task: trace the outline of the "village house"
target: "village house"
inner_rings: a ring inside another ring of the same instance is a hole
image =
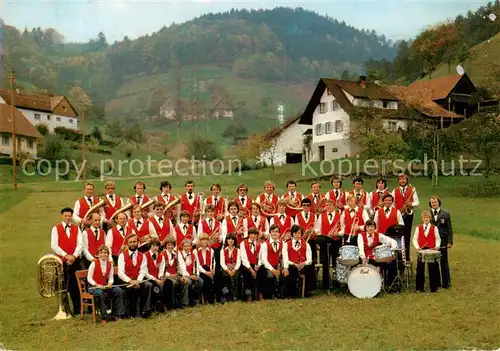
[[[234,107],[227,97],[226,96],[222,96],[218,98],[217,98],[209,112],[211,118],[214,119],[233,119],[234,117]]]
[[[17,154],[24,152],[29,154],[33,158],[37,158],[37,139],[42,139],[44,138],[23,114],[20,110],[15,109],[16,127]],[[0,147],[0,156],[5,156],[12,157],[13,148],[12,129],[12,111],[11,106],[4,103],[0,104],[0,136],[1,140]]]
[[[16,106],[33,126],[40,124],[46,124],[51,133],[57,127],[63,127],[74,130],[78,130],[78,114],[66,96],[55,96],[42,94],[28,93],[16,89],[14,100]],[[7,90],[0,90],[0,104],[11,104],[11,91]]]

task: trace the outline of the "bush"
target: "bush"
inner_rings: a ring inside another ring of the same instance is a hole
[[[71,129],[63,127],[58,127],[54,128],[54,133],[60,136],[65,140],[72,141],[81,141],[82,137],[81,133],[78,131]]]
[[[457,196],[475,198],[479,197],[479,198],[483,197],[487,198],[496,197],[500,196],[500,184],[496,184],[492,182],[487,181],[482,183],[476,184],[469,184],[462,186],[457,186],[452,189],[453,194]]]
[[[218,146],[214,141],[207,137],[203,135],[199,134],[193,134],[191,139],[187,142],[187,152],[184,156],[189,159],[193,158],[196,160],[202,160],[211,161],[216,159],[221,158],[222,154]]]
[[[44,158],[50,160],[54,160],[69,159],[70,154],[69,150],[71,146],[59,135],[55,134],[49,134],[45,139],[45,143],[43,149],[39,153],[39,158]]]
[[[44,136],[47,136],[49,133],[48,125],[46,124],[40,123],[42,124],[38,124],[34,127]]]
[[[100,142],[101,140],[102,142],[102,135],[100,130],[98,126],[95,126],[92,131],[90,135],[93,139],[94,138]]]
[[[98,178],[102,175],[101,174],[99,166],[98,166],[94,164],[88,167],[89,172],[93,177]]]

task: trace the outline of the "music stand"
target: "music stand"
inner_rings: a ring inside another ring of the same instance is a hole
[[[396,272],[396,276],[393,281],[387,289],[387,291],[391,290],[393,286],[397,284],[401,287],[406,286],[406,290],[409,290],[409,280],[410,278],[408,274],[405,274],[407,268],[406,262],[403,262],[403,256],[405,256],[405,245],[403,244],[405,228],[404,225],[395,224],[389,227],[385,234],[398,242],[398,250],[396,260],[397,260],[396,265],[397,267]],[[403,280],[401,276],[401,275],[403,275]],[[406,282],[403,281],[406,280]]]

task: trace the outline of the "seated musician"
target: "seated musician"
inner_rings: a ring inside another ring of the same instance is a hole
[[[384,196],[390,193],[387,188],[387,184],[385,179],[381,178],[379,178],[376,182],[376,187],[369,195],[370,210],[369,212],[374,215],[377,211],[379,208],[384,207],[381,205],[384,205],[383,200]],[[379,232],[385,233],[385,231],[381,231]]]
[[[153,226],[156,234],[160,242],[160,248],[165,248],[166,240],[169,235],[173,233],[173,225],[169,218],[164,215],[165,207],[165,203],[157,201],[153,206],[154,215],[148,218],[150,222]]]
[[[110,248],[113,261],[116,266],[118,262],[118,257],[121,252],[122,251],[127,248],[126,237],[132,233],[132,229],[127,225],[127,215],[124,213],[119,213],[116,217],[117,221],[117,225],[113,227],[107,232],[105,241],[106,247]]]
[[[194,251],[192,248],[193,242],[189,239],[184,239],[181,245],[182,247],[178,254],[178,272],[182,279],[188,290],[188,294],[181,296],[181,308],[184,308],[190,305],[195,306],[198,300],[200,291],[202,287],[202,283],[199,278],[199,272]]]
[[[135,206],[136,205],[142,205],[148,202],[150,199],[146,194],[145,196],[146,185],[143,181],[138,181],[134,184],[134,188],[135,194],[131,196],[128,200],[128,203],[130,203]],[[150,210],[150,208],[148,207],[143,209],[144,214],[149,214]]]
[[[247,235],[248,231],[248,222],[246,218],[239,216],[239,211],[240,207],[235,201],[231,201],[228,205],[228,211],[229,213],[221,223],[222,241],[224,241],[225,237],[228,233],[232,233],[236,235],[237,241],[237,247],[243,240]]]
[[[184,284],[178,273],[178,262],[177,253],[175,249],[176,241],[175,237],[173,235],[169,235],[166,240],[166,248],[163,253],[165,260],[164,282],[162,291],[168,311],[174,308],[176,299],[175,298],[178,292],[184,301],[189,301],[189,294],[188,285]]]
[[[286,209],[286,214],[291,217],[295,217],[300,210],[300,204],[304,196],[296,190],[297,186],[296,181],[290,180],[286,182],[287,192],[280,198],[285,201],[288,205]]]
[[[325,198],[333,200],[335,202],[335,206],[337,207],[339,211],[343,212],[345,205],[346,207],[346,198],[347,196],[345,192],[341,189],[342,185],[342,181],[340,177],[338,176],[332,176],[332,177],[330,181],[332,185],[332,189],[326,193]]]
[[[280,239],[284,242],[290,239],[291,235],[290,236],[290,231],[291,227],[295,224],[294,219],[286,214],[287,204],[287,200],[279,200],[277,206],[277,214],[270,219],[270,227],[274,224],[278,225],[280,229]]]
[[[241,258],[240,251],[236,245],[236,237],[232,232],[225,236],[224,248],[220,253],[220,261],[222,272],[223,285],[221,302],[223,303],[229,301],[236,301],[239,296],[239,271],[241,264]]]
[[[61,217],[62,221],[53,227],[51,233],[51,251],[63,261],[64,279],[64,286],[68,291],[72,302],[74,315],[80,314],[80,293],[75,274],[75,272],[83,268],[80,258],[83,246],[83,240],[81,231],[77,225],[72,224],[73,213],[73,209],[66,207],[61,210]]]
[[[85,267],[89,267],[96,257],[97,257],[98,249],[100,246],[105,244],[105,234],[101,227],[101,216],[97,213],[92,213],[91,218],[91,226],[85,230],[82,234],[83,243],[83,263]],[[112,260],[111,255],[108,259]]]
[[[174,228],[175,236],[176,240],[176,244],[177,248],[182,247],[183,240],[187,239],[191,240],[193,243],[196,238],[195,227],[190,223],[191,216],[188,211],[181,211],[180,216],[180,220],[178,224]]]
[[[321,189],[321,183],[319,182],[312,182],[311,185],[311,193],[307,195],[307,197],[311,202],[311,212],[317,215],[319,215],[321,210],[319,207],[322,199],[326,196],[320,193]]]
[[[279,227],[275,224],[270,227],[270,239],[266,241],[261,245],[260,254],[261,263],[265,270],[258,271],[264,273],[262,277],[263,283],[259,285],[262,287],[262,293],[265,299],[271,299],[275,293],[281,294],[280,288],[278,286],[277,282],[281,276],[281,257],[283,245],[279,238]]]
[[[257,273],[260,267],[259,254],[261,245],[257,238],[258,236],[258,230],[254,228],[248,231],[248,238],[243,241],[240,245],[241,259],[241,270],[243,275],[244,285],[244,290],[246,298],[249,302],[257,298]]]
[[[304,280],[301,284],[305,284],[305,296],[308,296],[311,290],[312,282],[315,277],[314,268],[312,264],[312,255],[311,248],[307,242],[302,238],[303,234],[303,229],[297,225],[293,225],[291,229],[292,239],[283,244],[283,250],[282,254],[283,260],[283,275],[285,278],[285,290],[284,292],[286,297],[297,297],[300,284],[299,276],[304,275]]]
[[[150,307],[150,303],[152,284],[148,281],[143,280],[148,272],[147,261],[144,254],[138,251],[138,234],[132,233],[127,238],[127,249],[120,253],[118,260],[118,276],[123,282],[129,284],[124,289],[127,298],[129,302],[129,317],[135,317],[138,315],[137,306],[137,301],[139,301],[139,311],[143,318],[148,318],[151,314]]]
[[[162,293],[164,281],[163,278],[165,270],[165,256],[159,253],[160,241],[156,238],[151,241],[150,245],[150,249],[145,253],[147,264],[148,271],[145,277],[150,281],[152,285],[151,302],[152,310],[154,306],[157,311],[162,312],[164,311],[164,306],[165,298]]]
[[[133,218],[130,218],[128,222],[128,227],[130,227],[132,232],[138,235],[139,239],[139,247],[146,247],[147,249],[147,244],[154,238],[158,237],[154,226],[148,218],[143,218],[143,210],[140,205],[133,205],[132,210]]]
[[[400,211],[397,210],[393,205],[393,197],[389,192],[383,196],[382,200],[383,206],[378,208],[375,212],[373,220],[377,223],[378,232],[386,234],[388,228],[394,225],[404,225],[404,221]]]
[[[225,200],[221,196],[220,191],[221,193],[221,188],[220,184],[212,184],[210,188],[212,195],[208,196],[204,201],[204,207],[206,215],[207,206],[212,205],[215,214],[214,217],[220,222],[223,220],[226,214],[226,207]]]
[[[203,233],[199,235],[198,239],[200,243],[200,247],[195,250],[200,279],[202,287],[202,293],[205,301],[213,305],[214,299],[215,290],[214,292],[215,268],[215,254],[213,249],[209,247],[209,237],[207,233]]]
[[[423,211],[421,217],[423,222],[415,228],[413,239],[413,245],[418,251],[427,249],[439,251],[441,244],[441,240],[438,229],[435,225],[431,224],[431,215],[429,211]],[[428,267],[429,285],[431,292],[437,292],[440,284],[440,276],[439,261],[437,258],[435,261],[427,262]],[[425,265],[426,263],[423,259],[422,253],[419,252],[417,263],[416,280],[416,290],[420,292],[424,292],[425,278]]]
[[[118,287],[113,287],[114,275],[113,263],[109,260],[110,254],[109,248],[103,244],[96,250],[98,258],[93,259],[88,269],[87,280],[89,287],[88,292],[94,295],[95,304],[98,306],[102,322],[105,323],[110,320],[115,320],[123,318],[125,313],[123,290]],[[106,305],[106,298],[112,298],[112,316],[108,315]]]
[[[84,186],[84,196],[77,200],[74,205],[73,216],[73,221],[78,225],[82,224],[82,225],[86,226],[90,225],[90,219],[84,219],[87,213],[90,208],[98,203],[100,199],[94,196],[95,184],[87,182]],[[99,211],[101,218],[104,218],[104,210],[102,207]]]
[[[258,203],[254,202],[252,205],[252,209],[251,214],[247,219],[248,229],[257,228],[259,233],[257,238],[261,241],[265,241],[269,234],[269,223],[264,215],[261,214],[261,208]]]
[[[104,186],[105,186],[105,192],[106,194],[103,199],[105,200],[106,204],[104,208],[104,213],[105,225],[104,223],[103,228],[107,233],[113,224],[110,219],[118,209],[120,209],[124,204],[119,196],[115,194],[116,187],[116,183],[113,181],[107,181]]]
[[[238,204],[240,211],[244,210],[247,215],[251,212],[251,207],[253,202],[252,198],[248,197],[248,188],[246,184],[240,184],[237,188],[237,195],[234,199],[234,201]]]
[[[358,240],[359,255],[364,264],[368,263],[381,268],[384,276],[384,284],[387,289],[392,286],[397,274],[396,259],[389,263],[380,263],[375,261],[375,257],[373,251],[377,246],[382,245],[390,246],[392,250],[397,250],[397,241],[385,235],[377,230],[377,223],[373,220],[368,220],[365,224],[366,231],[362,232]]]

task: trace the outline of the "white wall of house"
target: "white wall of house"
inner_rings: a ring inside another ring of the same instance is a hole
[[[37,158],[37,149],[36,138],[21,136],[16,137],[17,141],[17,153],[21,152],[25,152],[30,154],[32,158]],[[7,133],[0,133],[0,153],[12,156],[12,146],[13,146],[11,134]]]
[[[298,120],[282,131],[280,135],[274,139],[273,146],[269,149],[262,152],[260,156],[261,161],[267,165],[271,165],[271,161],[273,161],[274,165],[282,165],[286,163],[286,154],[291,153],[302,154],[303,150],[303,133],[308,129],[308,125],[299,125]]]
[[[213,117],[217,119],[222,118],[229,118],[229,119],[233,118],[233,111],[231,110],[217,110],[213,112]]]
[[[173,120],[175,119],[175,110],[173,109],[161,109],[160,111],[160,115],[161,117],[166,119]]]
[[[39,124],[46,124],[50,132],[53,132],[54,128],[59,127],[64,127],[69,129],[78,130],[78,122],[77,118],[64,116],[55,115],[50,113],[39,111],[35,111],[27,109],[22,108],[18,108],[29,121],[35,126]]]
[[[5,103],[4,99],[0,96],[0,103]]]

